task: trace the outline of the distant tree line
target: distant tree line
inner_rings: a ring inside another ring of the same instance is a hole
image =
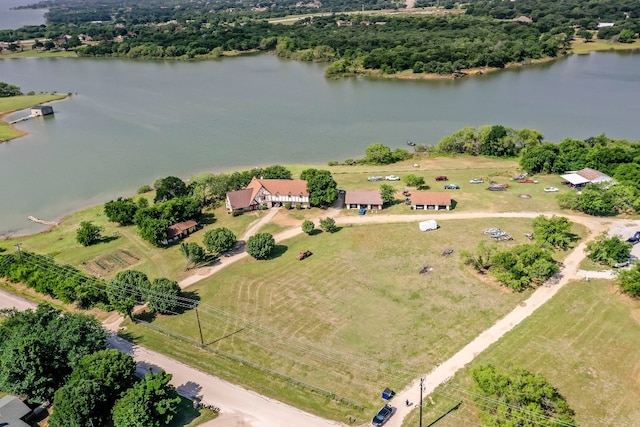
[[[498,19],[513,19],[523,15],[532,19],[534,23],[542,28],[557,28],[561,25],[577,26],[585,30],[598,30],[597,34],[599,39],[615,39],[621,42],[628,42],[633,40],[636,34],[640,32],[640,3],[634,0],[619,0],[611,1],[589,0],[519,0],[515,2],[507,2],[499,0],[471,0],[466,7],[466,13],[475,16],[488,16]],[[614,23],[614,26],[598,29],[598,24],[603,22]]]
[[[9,97],[22,95],[22,93],[21,89],[17,86],[9,84],[4,82],[0,82],[0,98],[3,97]]]

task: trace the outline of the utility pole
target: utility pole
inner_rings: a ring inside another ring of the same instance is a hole
[[[18,243],[14,245],[17,249],[19,254],[20,263],[22,263],[23,260],[22,255],[22,248],[21,250],[22,243]]]
[[[198,310],[197,305],[196,303],[195,308],[196,316],[198,324],[200,338],[201,340],[201,345],[204,346],[204,342],[202,333]]]
[[[422,411],[423,413],[423,388],[424,378],[423,376],[420,380],[420,392],[419,409],[420,407],[419,413],[420,411],[419,420],[419,426],[422,427],[422,422],[423,416]]]

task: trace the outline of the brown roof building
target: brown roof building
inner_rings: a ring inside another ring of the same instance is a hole
[[[416,192],[411,194],[411,208],[418,210],[439,210],[443,209],[450,210],[452,202],[451,196],[449,193],[431,192]]]
[[[245,211],[257,209],[261,206],[274,207],[281,206],[285,203],[290,203],[294,205],[300,204],[303,207],[309,207],[309,194],[307,188],[307,181],[303,180],[271,179],[258,179],[255,176],[245,189],[227,193],[226,200],[227,208],[229,212],[236,211]]]
[[[166,245],[170,243],[181,239],[187,236],[197,229],[198,225],[197,221],[191,220],[178,223],[172,225],[167,228],[167,238],[162,243]]]
[[[383,203],[380,192],[376,191],[347,191],[345,197],[345,205],[347,209],[382,209]]]

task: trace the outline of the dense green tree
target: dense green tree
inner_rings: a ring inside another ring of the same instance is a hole
[[[292,179],[292,175],[290,170],[289,170],[283,166],[276,165],[266,167],[261,170],[261,174],[262,178],[267,179]]]
[[[393,154],[390,148],[380,143],[376,143],[369,146],[365,149],[365,155],[364,162],[370,164],[378,165],[385,164],[389,164],[394,162]]]
[[[107,202],[104,206],[104,213],[110,221],[119,223],[121,225],[128,225],[133,224],[134,218],[139,206],[130,198],[123,199],[121,196],[118,200]]]
[[[149,308],[156,312],[163,314],[174,314],[182,307],[178,298],[182,292],[179,285],[176,281],[165,278],[156,278],[151,283],[150,291],[148,297],[148,304]]]
[[[533,224],[533,234],[535,241],[541,246],[556,249],[567,249],[573,240],[573,236],[571,232],[572,224],[566,217],[558,217],[554,215],[551,218],[541,215],[534,219]]]
[[[258,233],[248,238],[246,245],[246,249],[247,253],[256,259],[261,260],[267,259],[271,254],[275,246],[275,241],[273,237],[270,233]]]
[[[395,195],[396,191],[394,187],[388,184],[382,184],[380,187],[380,193],[383,204],[392,204],[395,200]],[[422,185],[424,185],[424,180],[423,178]]]
[[[544,144],[538,145],[524,151],[520,159],[520,165],[522,169],[532,174],[539,173],[550,173],[556,171],[555,162],[559,152],[559,148],[556,144],[552,144]]]
[[[167,238],[167,229],[170,225],[169,221],[162,219],[157,219],[150,217],[141,217],[136,219],[136,223],[138,227],[138,233],[143,239],[157,246],[161,246]]]
[[[315,228],[313,221],[309,220],[305,220],[302,224],[302,231],[308,235],[310,235],[314,232]]]
[[[481,154],[491,156],[503,157],[514,156],[517,154],[517,149],[514,140],[510,137],[508,129],[501,125],[491,126],[489,133],[487,134],[482,142],[481,149]]]
[[[17,96],[22,95],[21,89],[17,86],[9,84],[4,82],[0,82],[0,97],[6,97]]]
[[[499,281],[513,290],[517,291],[521,291],[535,285],[543,282],[559,271],[559,268],[549,251],[534,245],[520,245],[511,249],[505,250],[499,250],[491,256],[491,261],[490,273]]]
[[[13,311],[6,313],[6,318],[0,324],[0,389],[7,392],[26,396],[35,401],[52,400],[55,391],[63,385],[80,359],[84,356],[105,348],[106,333],[99,323],[94,317],[73,313],[66,313],[42,303],[36,310],[29,310],[22,312]]]
[[[188,196],[189,191],[184,181],[174,176],[170,176],[162,179],[154,185],[157,191],[154,200],[155,203],[165,202],[175,198]]]
[[[86,247],[95,244],[101,240],[101,233],[103,228],[94,224],[90,221],[82,221],[79,227],[76,232],[76,241],[82,245]]]
[[[424,177],[418,176],[414,174],[406,174],[402,179],[405,184],[411,187],[415,187],[419,188],[425,185],[425,181]]]
[[[102,425],[106,425],[108,418],[103,416],[102,411],[104,403],[106,399],[103,389],[98,382],[90,379],[81,378],[69,382],[55,392],[53,403],[54,409],[48,421],[49,427],[92,427]]]
[[[586,253],[588,258],[596,262],[607,265],[612,265],[619,262],[623,262],[628,260],[631,252],[632,244],[622,240],[617,236],[609,237],[606,232],[603,232],[595,239],[587,244],[586,249]]]
[[[206,249],[217,256],[230,251],[236,246],[237,239],[234,233],[229,229],[225,227],[220,227],[206,232],[203,239],[203,242]]]
[[[634,186],[636,189],[640,190],[640,164],[634,163],[623,163],[617,165],[612,176],[620,183]]]
[[[109,415],[110,409],[123,392],[132,386],[136,380],[136,364],[131,356],[115,349],[105,349],[85,356],[81,358],[71,374],[70,381],[75,381],[81,379],[90,379],[97,382],[103,389],[105,397],[104,403],[107,408],[104,413],[105,417]]]
[[[625,293],[633,297],[640,297],[640,264],[637,264],[632,268],[628,270],[623,270],[618,272],[618,280],[620,284],[621,290]]]
[[[320,219],[319,223],[322,230],[329,233],[333,233],[337,231],[338,231],[338,227],[337,227],[334,219],[330,217],[326,217],[328,218]]]
[[[471,370],[471,375],[474,381],[476,395],[475,400],[482,409],[480,412],[483,425],[499,426],[516,425],[526,427],[535,425],[553,427],[575,425],[574,413],[569,407],[563,396],[541,375],[531,373],[521,368],[513,368],[508,371],[501,371],[490,365],[479,365]],[[535,422],[529,422],[532,414],[536,414]]]
[[[311,206],[326,206],[332,204],[338,196],[337,185],[330,172],[326,170],[312,169],[305,169],[301,174],[301,179],[306,180],[307,182],[307,189]]]
[[[190,266],[196,267],[206,259],[206,254],[204,249],[195,242],[184,243],[184,242],[180,244],[180,250],[181,254],[185,257],[186,261],[185,271],[189,270]]]
[[[177,413],[180,399],[175,388],[169,382],[172,376],[161,370],[158,374],[148,373],[142,380],[126,391],[122,398],[118,400],[113,409],[113,421],[114,427],[158,427],[168,425]]]
[[[145,302],[147,298],[147,292],[151,284],[146,274],[135,270],[126,270],[119,272],[107,285],[106,290],[110,306],[117,311],[125,316],[131,317],[133,308],[138,304]]]

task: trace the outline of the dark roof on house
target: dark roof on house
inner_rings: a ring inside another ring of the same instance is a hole
[[[449,193],[431,192],[416,192],[411,194],[411,205],[430,205],[447,206],[451,205],[451,196]]]
[[[185,231],[198,225],[197,221],[191,220],[186,221],[178,223],[172,225],[167,228],[167,238],[171,239],[172,238],[181,234]]]
[[[347,191],[345,197],[345,202],[347,205],[352,204],[379,205],[383,205],[383,202],[379,191]]]
[[[22,400],[17,397],[8,395],[0,398],[0,425],[7,427],[30,427],[25,423],[20,419],[31,412],[28,406],[22,402]]]
[[[226,195],[232,210],[244,209],[249,207],[254,199],[253,197],[253,189],[248,188],[245,189],[229,192]]]
[[[45,109],[52,108],[51,106],[41,105],[36,105],[32,107],[31,108],[31,109],[36,110],[40,110]]]

